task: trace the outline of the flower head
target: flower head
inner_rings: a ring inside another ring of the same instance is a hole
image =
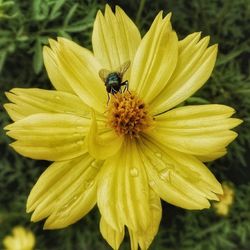
[[[234,200],[234,189],[229,185],[225,183],[222,184],[223,194],[221,195],[219,195],[219,201],[214,203],[213,206],[214,207],[217,214],[223,216],[227,216],[230,210],[230,208]]]
[[[14,234],[10,236],[6,236],[3,240],[3,244],[5,248],[5,250],[33,250],[35,245],[35,238],[32,232],[27,230],[24,228],[20,226],[16,226],[12,231],[12,234]]]
[[[164,17],[160,11],[146,34],[142,39],[137,28],[120,7],[116,7],[115,14],[108,5],[104,14],[97,12],[92,39],[93,53],[71,41],[64,38],[49,41],[50,47],[45,46],[43,52],[45,65],[50,79],[56,90],[28,89],[12,89],[7,95],[11,103],[4,105],[14,122],[6,127],[8,135],[16,140],[11,146],[22,155],[35,159],[45,159],[53,162],[40,178],[30,193],[27,204],[27,212],[33,212],[31,220],[38,221],[47,218],[44,227],[48,229],[63,228],[81,219],[97,204],[101,214],[100,229],[103,236],[114,249],[118,249],[123,239],[126,225],[130,235],[132,249],[147,249],[158,231],[162,211],[160,199],[186,209],[202,209],[210,207],[209,200],[218,200],[217,194],[222,194],[221,185],[203,163],[225,155],[228,144],[236,138],[237,134],[230,130],[241,123],[240,119],[230,118],[234,112],[232,108],[218,104],[174,107],[183,102],[202,86],[210,76],[216,60],[217,45],[208,46],[210,37],[201,38],[201,33],[194,33],[179,41],[170,23],[170,14]]]

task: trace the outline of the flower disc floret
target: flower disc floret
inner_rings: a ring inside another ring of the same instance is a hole
[[[145,104],[136,94],[127,91],[123,93],[118,93],[112,96],[110,103],[108,107],[108,123],[115,131],[119,135],[127,135],[131,137],[138,137],[140,133],[148,129],[152,124],[153,119],[150,115]]]

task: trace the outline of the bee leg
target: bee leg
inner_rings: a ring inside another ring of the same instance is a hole
[[[123,94],[126,90],[128,90],[127,86],[128,82],[129,81],[125,81],[123,82],[119,85],[124,86],[125,86],[122,91]]]
[[[108,95],[107,106],[108,106],[110,99],[109,93],[106,94]]]
[[[127,81],[124,82],[125,86],[124,91],[127,91],[131,94],[129,90],[129,82]]]
[[[111,94],[116,98],[117,98],[115,94],[118,92],[119,91],[117,91],[113,88],[111,88]]]

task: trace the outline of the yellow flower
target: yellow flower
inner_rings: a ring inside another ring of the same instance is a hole
[[[229,210],[234,200],[234,191],[232,187],[225,183],[223,183],[222,186],[223,191],[223,195],[219,195],[219,201],[213,204],[214,207],[217,214],[223,216],[227,216],[229,212]]]
[[[28,231],[24,228],[20,226],[17,226],[12,230],[13,236],[6,236],[3,240],[3,244],[5,248],[5,250],[33,250],[35,245],[35,238],[32,232],[30,231]]]
[[[240,119],[230,118],[235,111],[230,107],[216,104],[180,107],[175,108],[203,86],[211,74],[216,59],[217,45],[208,46],[209,37],[201,38],[201,33],[194,33],[179,41],[170,23],[170,14],[163,18],[162,11],[157,15],[149,30],[142,39],[137,28],[120,7],[116,7],[115,15],[107,5],[104,15],[98,12],[95,20],[92,39],[93,53],[64,38],[50,41],[50,48],[45,46],[43,52],[45,65],[50,79],[56,90],[28,89],[13,89],[7,95],[11,103],[4,105],[14,122],[6,127],[8,135],[17,140],[10,145],[19,153],[30,158],[54,161],[39,179],[29,195],[26,212],[33,212],[31,221],[37,221],[47,218],[44,227],[48,229],[62,228],[76,222],[84,216],[97,204],[101,214],[100,229],[103,236],[114,249],[118,249],[124,235],[125,225],[129,231],[132,249],[142,248],[147,250],[158,230],[162,212],[160,198],[172,204],[187,209],[202,209],[211,207],[208,200],[218,200],[217,194],[222,194],[221,185],[203,163],[225,155],[228,144],[236,138],[237,134],[230,130],[241,123]]]

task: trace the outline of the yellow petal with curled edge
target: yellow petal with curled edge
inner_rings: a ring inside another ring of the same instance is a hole
[[[164,88],[173,73],[176,66],[178,55],[178,41],[176,33],[172,30],[171,26],[170,21],[171,14],[167,15],[163,20],[162,17],[162,13],[159,13],[155,19],[149,30],[143,38],[136,53],[135,58],[131,66],[131,76],[129,84],[130,88],[138,93],[143,99],[146,103],[150,103]]]
[[[118,136],[113,130],[109,129],[102,128],[101,130],[102,134],[100,135],[99,136],[98,126],[95,115],[95,113],[92,109],[92,123],[91,123],[89,131],[86,137],[86,142],[88,147],[88,151],[94,158],[102,160],[106,159],[115,154],[120,148],[122,144],[124,139],[123,136]]]
[[[17,88],[13,88],[10,92],[6,93],[7,98],[13,103],[8,103],[4,105],[8,113],[14,121],[16,121],[30,115],[40,113],[58,113],[78,115],[84,117],[90,117],[89,107],[84,104],[79,97],[73,94],[67,92],[51,90],[46,90],[33,88],[25,89]]]
[[[118,250],[120,245],[123,240],[124,236],[124,227],[123,230],[121,232],[117,231],[116,231],[107,223],[103,217],[101,217],[100,222],[100,231],[103,237],[109,244],[114,250]]]
[[[194,33],[184,39],[184,42],[179,43],[179,51],[177,64],[174,72],[165,87],[163,91],[155,98],[150,107],[153,114],[158,114],[166,111],[181,103],[189,97],[200,88],[201,88],[210,76],[215,64],[218,49],[216,44],[207,48],[209,41],[209,37],[205,37],[199,41],[200,35],[199,33]],[[186,38],[189,42],[185,42]]]
[[[108,70],[115,70],[127,61],[133,61],[134,55],[141,40],[139,31],[133,22],[129,18],[121,8],[117,6],[114,14],[111,9],[107,4],[105,9],[105,13],[104,17],[101,12],[98,11],[94,24],[92,39],[93,50],[96,57],[102,65],[102,67]]]
[[[71,159],[85,153],[87,149],[84,140],[89,128],[90,120],[82,117],[68,114],[60,114],[43,113],[31,115],[23,119],[17,121],[5,127],[9,136],[17,140],[17,141],[11,144],[11,145],[16,151],[25,156],[35,159],[52,160],[62,160]]]
[[[62,161],[53,163],[41,176],[33,188],[28,198],[27,205],[27,212],[31,212],[34,211],[31,218],[32,221],[38,221],[48,217],[45,223],[45,229],[51,229],[62,228],[74,223],[80,219],[92,209],[96,202],[96,177],[103,162],[96,161],[87,153],[82,156],[69,161]]]

